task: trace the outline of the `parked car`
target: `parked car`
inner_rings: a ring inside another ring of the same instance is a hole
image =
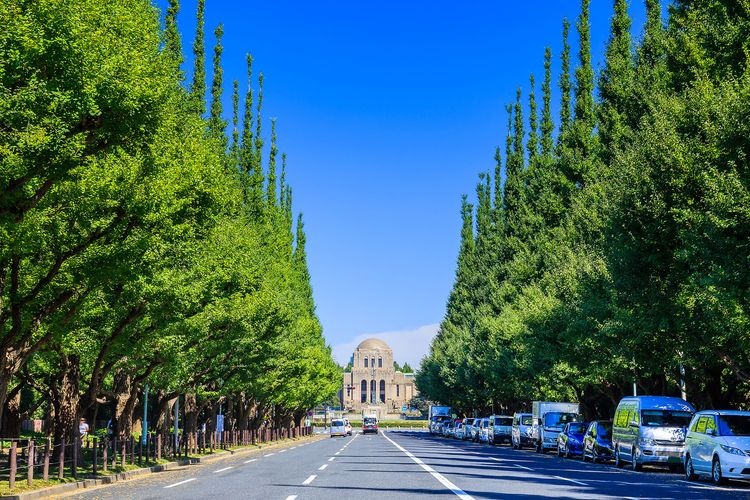
[[[709,475],[714,484],[722,484],[728,479],[750,479],[750,411],[718,410],[700,411],[694,415],[689,425],[685,441],[683,460],[686,478],[691,481],[696,479],[701,475]]]
[[[343,420],[344,420],[346,431],[348,436],[351,436],[353,430],[348,418],[344,418]]]
[[[372,416],[368,416],[363,418],[363,422],[362,431],[363,434],[372,433],[378,434],[378,419]]]
[[[529,446],[533,445],[532,430],[533,419],[531,413],[515,413],[513,417],[511,442],[514,449],[520,449],[524,446]]]
[[[482,442],[486,443],[488,434],[489,419],[490,418],[486,417],[481,419],[478,425],[476,436],[476,442]]]
[[[695,411],[693,406],[680,398],[659,396],[635,396],[623,398],[618,405],[614,417],[612,434],[615,465],[619,467],[625,462],[629,462],[633,470],[639,470],[643,464],[667,465],[672,471],[681,468],[686,430]]]
[[[347,432],[345,423],[343,419],[332,419],[330,427],[330,435],[332,438],[338,436],[346,436]]]
[[[582,460],[586,461],[589,456],[594,463],[600,461],[607,461],[613,458],[612,433],[612,421],[608,421],[599,420],[590,423],[583,439]]]
[[[453,433],[453,438],[464,440],[465,426],[463,422],[460,421],[456,423]]]
[[[464,434],[463,439],[466,440],[472,439],[472,434],[474,427],[474,422],[478,419],[473,418],[469,417],[471,418],[465,418],[463,422],[464,422]]]
[[[429,426],[429,430],[430,434],[442,435],[442,430],[443,426],[446,421],[451,420],[451,415],[444,415],[436,415],[431,418]]]
[[[575,455],[581,455],[583,448],[583,439],[588,427],[588,423],[582,422],[568,422],[558,436],[558,445],[557,450],[558,456],[569,458]]]
[[[500,443],[511,443],[511,436],[513,417],[510,416],[494,415],[489,417],[488,430],[488,444],[493,445]]]
[[[442,432],[443,437],[452,437],[454,429],[455,423],[452,419],[443,423]]]

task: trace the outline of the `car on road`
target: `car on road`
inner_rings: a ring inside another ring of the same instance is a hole
[[[577,456],[582,454],[583,446],[583,439],[588,427],[588,423],[582,422],[568,422],[558,436],[558,445],[557,450],[558,456],[569,458],[574,455]]]
[[[643,464],[667,465],[671,471],[678,471],[682,466],[686,430],[695,412],[694,406],[678,397],[654,396],[634,396],[621,399],[615,412],[612,435],[615,465],[619,467],[626,462],[630,462],[632,470],[640,470]]]
[[[586,432],[583,438],[582,460],[585,461],[590,457],[592,462],[605,461],[611,460],[613,456],[612,433],[612,421],[597,420],[590,423]]]
[[[464,422],[461,421],[457,422],[453,432],[453,436],[454,438],[463,440],[464,439],[465,429],[466,431],[465,427]]]
[[[511,436],[513,417],[500,415],[494,415],[489,417],[488,434],[488,444],[493,445],[500,443],[511,443]]]
[[[344,420],[346,431],[348,436],[351,436],[353,431],[352,426],[348,418],[344,418],[343,420]]]
[[[476,437],[475,441],[486,443],[487,441],[489,422],[489,417],[485,417],[480,419],[477,430]]]
[[[362,433],[365,434],[369,433],[373,433],[378,434],[378,418],[370,416],[368,417],[364,417],[363,420]]]
[[[463,439],[466,440],[472,439],[472,432],[474,428],[474,423],[477,419],[469,417],[463,419],[464,426],[464,432]]]
[[[527,445],[531,447],[534,443],[532,433],[533,418],[531,413],[515,413],[513,417],[511,442],[514,449],[520,449]]]
[[[692,481],[703,475],[708,475],[715,484],[722,484],[728,479],[750,479],[750,411],[708,410],[696,413],[690,422],[685,441],[683,460],[686,478]]]
[[[332,438],[338,436],[347,436],[347,432],[345,423],[343,419],[333,419],[331,422],[330,431],[330,435]]]
[[[452,419],[443,423],[442,432],[443,437],[453,437],[454,427],[455,429],[455,423]]]

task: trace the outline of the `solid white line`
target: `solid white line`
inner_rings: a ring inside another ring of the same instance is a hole
[[[255,461],[258,459],[252,459],[248,460],[243,462],[245,464],[247,464]]]
[[[567,481],[580,485],[584,486],[588,486],[587,483],[586,483],[568,478],[563,477],[559,476],[552,476],[554,477],[561,480]]]
[[[317,476],[315,475],[311,475],[301,484],[305,485],[309,485]]]
[[[164,487],[166,489],[170,488],[187,483],[196,480],[196,478],[191,478],[180,482],[169,485]]]
[[[214,473],[217,473],[225,471],[233,468],[233,466],[228,466],[230,467],[225,467],[225,468],[214,471]]]
[[[323,464],[318,470],[322,471],[323,470],[327,468],[328,464]]]
[[[328,461],[331,462],[336,458],[334,457],[330,457]]]
[[[534,470],[531,468],[516,464],[513,464],[514,466],[525,470],[532,471]]]
[[[410,452],[392,440],[383,431],[382,435],[396,447],[410,458],[422,468],[430,474],[453,493],[463,500],[473,500],[473,497],[469,495],[455,485],[441,474],[432,468]]]

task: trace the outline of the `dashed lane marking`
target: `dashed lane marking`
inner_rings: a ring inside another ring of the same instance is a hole
[[[305,485],[309,485],[317,476],[318,475],[311,475],[301,484]]]
[[[196,478],[191,478],[189,479],[163,487],[166,489],[171,488],[187,483],[191,482],[196,480]]]
[[[214,473],[218,473],[223,472],[225,471],[233,468],[233,466],[230,466],[214,471]]]
[[[561,480],[570,482],[583,486],[588,486],[588,484],[583,482],[568,478],[567,478],[560,476],[553,476],[553,477]]]
[[[245,464],[247,464],[255,461],[258,459],[253,458],[255,459],[251,459],[243,462]]]
[[[428,472],[436,479],[453,493],[463,500],[473,500],[473,496],[469,495],[459,488],[453,483],[413,454],[388,437],[384,432],[383,437],[405,454],[426,471]]]
[[[324,464],[317,470],[321,471],[326,469],[328,465],[329,464]]]
[[[295,500],[297,499],[297,495],[291,495],[287,497],[286,496],[286,500]]]
[[[330,462],[334,461],[335,457],[331,457],[327,460]]]
[[[269,457],[275,454],[276,453],[270,453],[263,456],[265,457],[263,458],[268,457]]]
[[[513,464],[515,467],[530,471],[534,471],[531,468],[516,464]]]
[[[284,450],[280,450],[279,453],[282,453],[288,451],[287,449],[282,449]]]

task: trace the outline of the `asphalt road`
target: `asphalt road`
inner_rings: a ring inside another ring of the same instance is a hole
[[[595,499],[622,498],[687,498],[694,499],[733,498],[750,498],[750,485],[740,483],[718,488],[707,482],[688,483],[681,475],[646,467],[644,472],[634,472],[604,464],[594,464],[559,458],[551,454],[541,455],[527,450],[515,451],[505,446],[494,447],[433,437],[424,432],[382,432],[377,435],[356,435],[345,438],[330,438],[294,443],[256,453],[241,453],[208,463],[189,466],[95,489],[75,496],[82,499],[160,499],[164,498],[197,499],[215,498],[222,499],[248,498],[292,500],[315,499],[383,498],[392,499],[439,498],[520,498],[529,499],[558,498]]]

